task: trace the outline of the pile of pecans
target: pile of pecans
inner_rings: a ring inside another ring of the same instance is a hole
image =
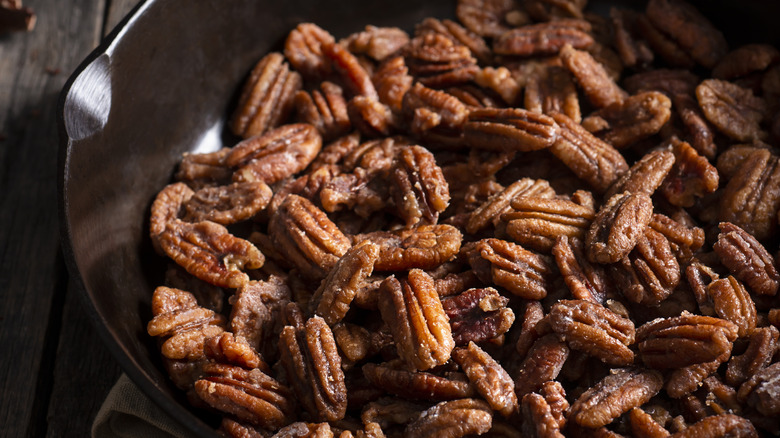
[[[302,23],[289,33],[282,53],[268,53],[252,70],[228,127],[241,139],[235,146],[204,154],[184,154],[174,182],[160,191],[151,209],[151,237],[157,251],[173,260],[164,285],[154,291],[149,335],[159,338],[166,370],[195,406],[222,413],[221,433],[239,437],[460,437],[464,436],[705,437],[777,435],[780,431],[779,275],[772,252],[777,249],[780,196],[780,78],[780,51],[762,43],[729,48],[723,35],[695,8],[682,0],[650,0],[643,11],[613,8],[607,18],[584,12],[585,0],[458,0],[456,12],[460,22],[427,18],[410,35],[399,29],[370,26],[339,41],[314,23]]]

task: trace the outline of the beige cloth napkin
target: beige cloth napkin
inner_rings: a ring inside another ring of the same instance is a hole
[[[167,415],[136,386],[126,375],[122,374],[112,389],[98,412],[92,427],[92,438],[99,438],[184,438],[191,435],[185,429]]]

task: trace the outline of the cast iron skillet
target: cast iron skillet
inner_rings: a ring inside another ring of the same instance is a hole
[[[126,373],[154,402],[198,437],[215,437],[213,419],[194,412],[163,371],[157,346],[144,329],[151,317],[149,301],[154,288],[162,282],[162,260],[153,253],[148,237],[148,211],[155,194],[169,182],[183,151],[211,151],[236,142],[222,129],[242,81],[252,66],[266,51],[279,49],[287,33],[301,21],[313,21],[340,38],[369,24],[400,26],[411,32],[413,24],[428,16],[453,17],[456,0],[419,1],[415,0],[348,1],[264,0],[149,0],[143,1],[75,71],[62,91],[60,105],[59,203],[63,249],[70,273],[84,296],[83,302],[103,339]],[[780,2],[747,0],[737,3],[724,0],[694,2],[724,31],[732,43],[780,41],[780,30],[771,21],[780,14]],[[604,14],[610,4],[642,8],[634,1],[611,2],[591,0],[591,8]]]

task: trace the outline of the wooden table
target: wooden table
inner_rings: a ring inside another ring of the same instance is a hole
[[[37,24],[31,32],[0,35],[0,295],[0,435],[10,437],[88,437],[96,413],[121,370],[102,343],[83,308],[82,297],[71,287],[60,251],[57,206],[57,162],[59,141],[56,120],[58,95],[69,75],[139,0],[23,0],[24,6],[32,8],[37,16]]]

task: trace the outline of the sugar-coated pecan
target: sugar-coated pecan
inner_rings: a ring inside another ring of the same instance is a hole
[[[425,86],[435,88],[443,88],[470,81],[478,71],[477,63],[469,48],[440,33],[433,32],[420,34],[414,38],[403,48],[401,52],[409,69],[409,73]]]
[[[234,183],[229,185],[214,187],[205,187],[197,190],[182,206],[185,212],[183,220],[190,222],[198,222],[207,220],[224,225],[228,225],[248,219],[266,207],[271,199],[272,191],[265,183],[257,181],[253,182]]]
[[[728,413],[709,416],[691,425],[685,429],[672,435],[673,438],[689,438],[700,437],[704,438],[731,437],[758,438],[758,433],[750,420],[740,416]]]
[[[247,343],[246,339],[240,336],[236,337],[232,332],[224,332],[219,335],[207,338],[204,343],[204,354],[209,358],[219,363],[230,364],[239,366],[248,369],[260,368],[267,372],[270,368],[262,360],[256,351]]]
[[[341,174],[330,177],[319,190],[319,201],[325,211],[329,213],[339,211],[350,210],[362,218],[368,218],[375,212],[385,208],[387,192],[381,185],[382,181],[377,175],[368,172],[362,168],[356,168],[354,172]],[[321,169],[309,174],[313,179]]]
[[[648,438],[666,438],[670,436],[670,432],[666,429],[649,413],[638,407],[634,407],[629,413],[629,422],[631,431],[634,436]]]
[[[393,277],[386,278],[379,290],[378,304],[382,317],[390,328],[400,357],[413,369],[426,370],[445,363],[455,345],[447,316],[443,309],[432,278],[423,271],[413,268],[403,282]]]
[[[587,300],[604,305],[611,290],[611,284],[602,265],[592,263],[586,258],[581,240],[576,238],[570,238],[566,236],[559,236],[552,250],[558,268],[567,286],[575,299]]]
[[[267,437],[266,433],[247,423],[240,422],[228,417],[223,417],[219,427],[216,432],[222,436],[233,438],[265,438]]]
[[[565,427],[570,405],[567,399],[565,390],[561,384],[558,381],[552,380],[544,383],[538,393],[543,396],[550,409],[551,414],[561,429]]]
[[[564,364],[569,356],[569,349],[565,342],[561,341],[555,334],[549,334],[541,337],[534,342],[515,376],[515,390],[518,398],[522,398],[526,394],[537,391],[542,387],[545,382],[556,379]]]
[[[701,82],[696,89],[696,96],[703,112],[706,117],[716,128],[729,137],[738,141],[748,141],[762,139],[766,136],[759,125],[763,118],[766,110],[764,100],[753,95],[752,91],[730,82],[717,79],[708,79]]]
[[[361,410],[361,420],[365,425],[374,424],[384,429],[390,428],[395,425],[405,425],[418,418],[420,413],[426,406],[421,403],[413,402],[408,400],[395,397],[382,397],[363,406]]]
[[[325,276],[351,246],[350,241],[328,217],[308,200],[296,195],[288,195],[272,217],[269,223],[269,232],[273,241],[286,256],[291,264],[296,267],[307,277],[320,278]]]
[[[504,65],[497,68],[491,67],[484,67],[477,72],[473,80],[479,86],[488,91],[500,96],[504,103],[508,105],[514,105],[521,90],[520,86],[510,71]]]
[[[646,66],[652,63],[654,56],[652,51],[645,41],[640,38],[636,26],[636,20],[638,19],[639,13],[629,9],[624,9],[612,7],[609,13],[610,20],[614,29],[614,46],[623,64],[627,67],[639,67]]]
[[[750,144],[737,144],[733,145],[718,155],[716,163],[716,167],[719,174],[721,176],[726,180],[730,180],[737,172],[742,163],[755,151],[761,149],[768,149],[765,144],[755,142]]]
[[[752,292],[761,295],[775,295],[780,285],[780,275],[777,270],[774,259],[760,242],[754,237],[738,226],[728,222],[721,222],[719,226],[720,232],[718,239],[713,248],[718,255],[720,260],[737,278],[746,283]]]
[[[737,387],[761,370],[769,365],[778,347],[778,337],[780,337],[780,333],[776,327],[770,325],[765,327],[758,328],[750,335],[748,347],[743,354],[732,356],[728,363],[728,365],[725,375],[725,380],[729,384]]]
[[[469,112],[467,108],[461,101],[445,92],[426,87],[417,81],[403,96],[402,105],[402,112],[411,122],[411,131],[417,135],[421,135],[435,128],[456,131],[460,130],[466,121]]]
[[[491,408],[498,411],[507,418],[517,410],[518,402],[515,392],[513,380],[502,366],[487,353],[472,341],[465,347],[460,347],[453,350],[452,356],[454,360],[461,368],[475,387],[477,392],[487,401]]]
[[[419,225],[415,228],[398,230],[393,232],[377,232],[358,236],[358,240],[365,238],[369,239],[380,245],[380,254],[373,268],[378,271],[399,271],[413,268],[432,269],[449,260],[457,254],[460,249],[462,235],[454,226],[443,224],[437,225]]]
[[[328,141],[347,133],[350,129],[351,125],[347,111],[347,103],[343,95],[342,88],[331,82],[325,81],[320,84],[319,89],[315,89],[310,92],[306,91],[299,91],[295,93],[294,103],[298,114],[298,120],[315,126],[324,140]]]
[[[588,257],[590,261],[604,264],[617,262],[627,255],[633,249],[637,242],[644,234],[646,229],[652,218],[652,199],[646,194],[640,193],[623,192],[612,196],[601,208],[594,219],[585,237],[585,242]]]
[[[696,63],[689,53],[680,46],[679,43],[663,32],[644,14],[637,15],[636,23],[637,31],[646,42],[655,54],[672,67],[678,68],[691,69],[695,67]]]
[[[321,168],[335,165],[341,167],[346,156],[360,147],[360,134],[355,132],[336,139],[321,148],[320,152],[310,165],[311,171],[316,171]]]
[[[345,359],[352,363],[358,362],[377,353],[383,348],[393,343],[391,335],[386,330],[382,329],[376,331],[370,332],[364,327],[356,324],[342,322],[335,324],[332,328],[333,334],[340,351]]]
[[[473,32],[484,37],[496,37],[508,30],[510,27],[510,14],[516,11],[517,8],[514,0],[458,0],[456,10],[457,17],[464,26]]]
[[[777,362],[762,369],[752,376],[744,383],[740,387],[737,395],[740,401],[744,401],[762,414],[768,416],[775,416],[780,414],[780,399],[776,396],[780,390],[780,362]]]
[[[690,207],[694,205],[696,199],[713,192],[718,188],[719,180],[719,175],[716,168],[705,157],[701,155],[688,143],[675,138],[669,140],[675,158],[674,165],[661,185],[660,190],[667,200],[674,205],[684,207]]]
[[[448,19],[441,20],[431,17],[426,18],[415,27],[415,34],[420,35],[431,33],[436,33],[446,37],[455,42],[467,47],[472,52],[470,53],[482,63],[490,64],[492,54],[484,39],[479,35],[465,28],[456,22]]]
[[[609,267],[609,271],[616,286],[624,296],[633,302],[651,306],[656,306],[668,297],[677,286],[681,277],[680,267],[669,242],[664,235],[648,227],[638,240],[634,248],[628,255]]]
[[[332,68],[335,75],[339,83],[345,87],[348,96],[362,96],[374,100],[378,100],[378,95],[368,72],[359,61],[356,56],[343,46],[339,44],[322,44],[322,51],[323,55]]]
[[[401,113],[403,99],[406,93],[411,87],[414,79],[408,74],[408,69],[402,56],[393,56],[384,61],[375,72],[373,78],[380,101],[390,107],[394,113]]]
[[[576,122],[581,122],[581,113],[579,101],[571,73],[563,67],[554,64],[542,69],[536,74],[529,76],[525,87],[524,102],[525,108],[531,111],[546,114],[557,112],[563,113]]]
[[[576,81],[583,90],[591,103],[598,108],[604,108],[614,104],[618,105],[628,98],[627,93],[618,86],[609,76],[601,63],[600,63],[588,52],[583,50],[579,50],[571,45],[564,45],[559,53],[564,66],[569,70],[574,77]]]
[[[635,353],[627,347],[634,343],[635,335],[634,323],[629,319],[624,317],[597,303],[583,300],[562,300],[551,307],[548,317],[552,330],[573,349],[582,351],[610,365],[623,366],[633,363]]]
[[[648,367],[659,369],[674,369],[715,360],[720,358],[724,355],[728,357],[732,348],[732,344],[737,337],[738,328],[732,322],[717,318],[683,312],[680,316],[656,319],[636,328],[636,338],[641,358]]]
[[[680,69],[670,69],[663,68],[639,72],[624,79],[623,84],[630,93],[635,94],[647,91],[659,91],[665,94],[670,98],[676,95],[693,95],[696,87],[700,81],[698,77],[690,70]]]
[[[462,373],[446,373],[442,376],[427,372],[411,371],[398,367],[396,363],[381,364],[367,363],[362,368],[362,372],[372,385],[376,386],[388,392],[408,399],[437,401],[450,400],[473,396],[475,392],[473,386]]]
[[[491,238],[478,241],[469,257],[469,262],[479,278],[488,283],[492,283],[504,288],[516,295],[528,299],[541,299],[547,295],[547,288],[552,272],[552,262],[548,257],[526,250],[522,246],[503,240]]]
[[[604,192],[624,172],[628,170],[628,166],[622,155],[613,147],[591,134],[580,125],[565,115],[558,113],[550,114],[560,127],[558,139],[549,150],[580,178],[599,192]]]
[[[659,92],[650,91],[631,96],[622,101],[614,102],[592,113],[582,121],[583,126],[605,141],[618,149],[623,148],[657,133],[671,117],[671,100],[663,94]]]
[[[472,110],[469,114],[466,122],[463,127],[464,131],[464,139],[471,147],[498,151],[531,151],[550,147],[558,137],[558,128],[554,120],[548,116],[518,108],[485,108]]]
[[[548,182],[544,180],[536,180],[529,178],[523,178],[514,182],[499,192],[492,196],[471,212],[465,228],[468,233],[474,234],[489,226],[491,222],[495,225],[499,220],[502,214],[511,210],[510,205],[511,201],[515,198],[523,196],[533,196],[537,198],[552,198],[555,194],[554,190],[550,187]]]
[[[512,211],[504,214],[501,218],[506,224],[506,232],[511,239],[534,250],[549,253],[552,249],[558,236],[582,239],[595,216],[595,212],[592,206],[584,206],[572,201],[558,198],[549,199],[530,196],[515,197],[511,202]]]
[[[543,396],[536,393],[528,393],[522,397],[521,407],[521,411],[523,419],[523,426],[522,431],[524,436],[531,438],[562,438],[565,436],[560,432],[561,427],[556,420],[552,413],[551,408]]]
[[[423,223],[433,224],[437,222],[439,214],[447,208],[450,199],[449,188],[440,167],[436,163],[434,156],[426,149],[420,146],[403,147],[398,153],[393,163],[391,171],[393,185],[391,190],[401,217],[406,221],[407,227],[422,222]]]
[[[665,215],[654,213],[651,221],[649,227],[662,234],[672,243],[684,247],[688,248],[692,251],[696,251],[703,245],[705,237],[703,229],[693,226],[687,226]]]
[[[236,169],[232,179],[237,182],[250,181],[260,181],[269,184],[282,180],[306,168],[320,150],[322,145],[322,139],[314,126],[307,124],[289,124],[268,131],[261,135],[251,137],[235,145],[226,159],[226,164]]]
[[[495,54],[502,55],[525,56],[553,55],[558,53],[562,48],[568,45],[578,49],[586,49],[594,44],[593,37],[587,33],[590,26],[585,20],[569,19],[528,25],[506,31],[493,40],[493,50]]]
[[[344,418],[347,405],[347,393],[341,363],[341,359],[331,330],[322,318],[315,316],[299,327],[287,326],[283,329],[280,338],[281,361],[292,389],[302,406],[313,418],[330,421],[335,421]]]
[[[344,157],[342,165],[345,171],[353,171],[357,168],[363,168],[371,175],[388,171],[391,167],[394,159],[399,149],[404,146],[411,145],[410,140],[402,137],[392,137],[388,138],[371,140],[362,143]]]
[[[310,301],[310,305],[314,313],[322,317],[331,326],[342,319],[349,309],[351,303],[365,279],[372,274],[374,263],[379,255],[379,246],[370,241],[364,241],[349,249],[334,266],[315,292]]]
[[[690,3],[682,0],[652,0],[647,3],[646,12],[647,16],[654,26],[669,36],[688,54],[698,63],[708,68],[714,67],[717,63],[728,51],[728,45],[722,33]]]
[[[756,309],[755,304],[751,297],[743,285],[737,279],[732,276],[715,280],[707,286],[707,292],[713,305],[715,312],[719,317],[732,322],[738,327],[738,337],[744,337],[752,333],[756,326]]]
[[[284,53],[290,64],[308,80],[320,80],[330,75],[332,70],[329,60],[324,54],[324,47],[335,44],[335,39],[331,34],[313,23],[301,23],[293,30],[289,34],[285,42]]]
[[[516,351],[521,358],[525,358],[528,352],[534,343],[541,335],[536,329],[537,325],[544,316],[544,311],[539,301],[526,301],[521,317],[520,328],[515,347]]]
[[[195,277],[179,266],[171,262],[165,272],[165,276],[164,285],[173,288],[190,292],[196,299],[200,306],[213,310],[220,314],[223,308],[225,293],[224,289],[210,284]]]
[[[766,44],[746,44],[731,51],[721,58],[717,65],[712,69],[712,74],[713,78],[728,80],[739,78],[757,72],[762,72],[771,66],[780,62],[780,52],[774,46]]]
[[[243,269],[257,269],[263,266],[265,259],[264,255],[250,242],[230,234],[224,226],[208,221],[203,221],[196,223],[188,223],[177,219],[169,223],[161,233],[153,238],[159,248],[169,257],[197,278],[219,287],[238,288],[250,279]]]
[[[151,207],[150,222],[150,234],[153,243],[158,251],[162,250],[158,245],[158,238],[170,225],[176,225],[177,221],[180,217],[183,205],[196,193],[187,185],[179,182],[167,185],[157,194]]]
[[[367,25],[364,30],[353,34],[339,42],[343,45],[351,52],[355,54],[364,54],[376,61],[382,61],[395,53],[409,41],[409,35],[402,29],[395,27],[378,27],[371,25]]]
[[[492,91],[476,85],[468,84],[461,84],[454,87],[450,87],[445,90],[447,93],[455,97],[470,108],[489,108],[502,107],[505,103],[502,97]]]
[[[197,395],[210,406],[216,409],[233,415],[240,420],[262,428],[275,429],[287,424],[292,418],[294,413],[294,403],[288,389],[277,381],[258,369],[246,370],[239,367],[213,363],[205,365],[204,370],[205,376],[194,384],[194,388]]]
[[[719,217],[721,221],[730,222],[740,227],[760,241],[771,237],[777,227],[777,212],[780,207],[780,168],[778,164],[780,160],[766,149],[760,149],[753,152],[744,160],[735,174],[729,181],[720,200]]]
[[[580,396],[571,406],[568,419],[586,427],[595,428],[605,426],[621,415],[637,407],[642,405],[660,391],[664,379],[658,371],[630,368],[614,371]]]
[[[489,406],[483,401],[475,399],[466,398],[464,399],[442,402],[421,413],[419,418],[408,425],[404,432],[404,436],[411,438],[449,437],[458,438],[473,435],[480,435],[487,432],[492,427],[492,413]]]
[[[535,20],[544,21],[550,21],[557,19],[572,17],[573,18],[584,18],[583,10],[587,3],[582,0],[530,0],[523,3],[525,9]]]
[[[673,166],[675,162],[675,156],[672,151],[665,149],[656,149],[646,154],[639,160],[631,166],[631,168],[612,184],[604,196],[606,200],[615,194],[625,192],[640,192],[651,196],[662,183]]]
[[[387,136],[392,132],[396,122],[391,109],[380,101],[376,99],[358,95],[350,100],[347,107],[349,118],[356,129],[367,137]]]
[[[175,176],[177,181],[186,183],[190,187],[194,188],[218,184],[225,184],[230,181],[232,174],[232,170],[226,165],[225,160],[232,148],[224,147],[216,151],[205,153],[184,153]]]
[[[441,300],[443,308],[449,319],[453,337],[456,345],[464,345],[470,342],[481,342],[496,338],[507,332],[511,327],[515,319],[513,310],[507,307],[509,299],[498,294],[494,288],[472,288],[454,296],[445,298]]]
[[[672,370],[666,377],[665,388],[666,393],[672,398],[677,399],[687,396],[692,393],[701,386],[703,381],[716,372],[718,368],[725,360],[728,356],[728,352],[711,361],[693,364]]]
[[[335,436],[329,423],[325,422],[319,423],[310,423],[299,421],[290,424],[278,430],[271,438],[332,438]]]

